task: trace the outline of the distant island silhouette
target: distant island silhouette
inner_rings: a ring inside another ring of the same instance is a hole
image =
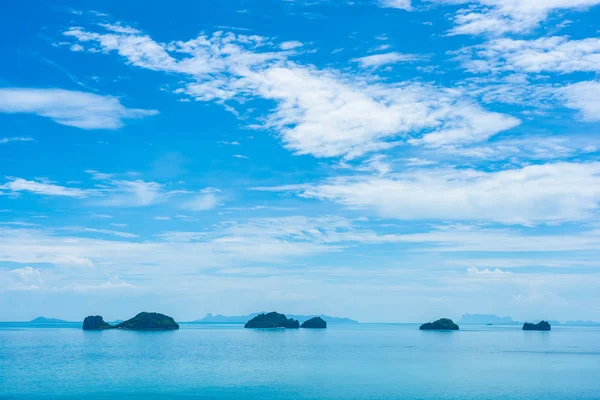
[[[514,320],[510,317],[499,317],[493,314],[464,314],[458,322],[460,325],[523,325],[523,321]],[[593,321],[573,320],[569,320],[563,323],[555,320],[545,320],[552,325],[561,326],[600,326],[600,322]]]
[[[102,317],[98,315],[94,316],[89,316],[85,318],[82,327],[83,330],[105,330],[112,329],[135,330],[153,331],[156,330],[178,330],[179,326],[172,318],[163,314],[157,313],[141,312],[131,319],[124,321],[115,325],[111,325],[105,322]]]
[[[41,316],[40,316],[28,322],[31,323],[37,323],[39,324],[44,323],[44,324],[51,323],[65,323],[70,322],[65,320],[54,318],[48,318]]]
[[[515,321],[510,317],[499,317],[493,314],[464,314],[458,322],[459,324],[468,325],[521,325],[521,322]]]
[[[244,324],[253,318],[261,314],[265,314],[267,312],[260,312],[256,313],[252,313],[247,315],[233,316],[227,316],[219,314],[215,315],[211,313],[206,314],[206,316],[201,319],[195,320],[190,322],[197,323],[242,323]],[[290,318],[297,320],[302,323],[314,317],[319,317],[329,324],[358,324],[358,321],[348,318],[333,317],[321,314],[322,315],[301,315],[285,314]]]

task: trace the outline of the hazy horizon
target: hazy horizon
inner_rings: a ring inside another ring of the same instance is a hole
[[[26,321],[41,315],[72,320],[99,313],[107,320],[128,318],[143,310],[160,312],[186,322],[207,314],[241,315],[262,310],[347,317],[363,322],[419,322],[480,312],[521,320],[600,320],[600,74],[599,0],[549,2],[494,0],[221,1],[171,2],[155,9],[125,1],[62,1],[6,2],[0,20],[3,37],[0,77],[0,321]]]
[[[347,318],[360,323],[405,323],[418,324],[441,318],[451,318],[456,322],[460,322],[461,318],[468,315],[487,316],[501,318],[510,318],[515,322],[537,322],[541,320],[553,321],[557,321],[562,323],[578,321],[591,322],[600,322],[589,319],[577,319],[571,318],[562,320],[550,317],[542,317],[526,319],[515,318],[509,315],[498,315],[487,313],[481,313],[473,314],[465,313],[453,316],[445,315],[430,318],[430,320],[399,321],[387,320],[382,321],[380,320],[361,320],[345,315],[331,315],[324,313],[310,313],[296,312],[292,313],[279,310],[272,310],[268,310],[256,311],[239,314],[207,313],[196,317],[185,319],[174,317],[176,321],[184,323],[191,322],[202,319],[210,314],[213,316],[219,316],[231,317],[246,316],[258,313],[275,311],[290,316],[294,316],[298,315],[305,316],[311,316],[326,315],[330,317],[341,318]],[[101,313],[89,313],[77,319],[62,318],[53,314],[44,315],[40,314],[30,318],[19,320],[0,320],[0,322],[29,322],[39,317],[51,319],[57,319],[75,323],[82,322],[84,318],[90,315],[101,315],[108,322],[119,320],[126,320],[143,311],[148,312],[163,312],[159,310],[151,310],[143,309],[126,316],[110,317]]]

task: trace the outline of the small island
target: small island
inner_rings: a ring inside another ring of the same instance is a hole
[[[312,318],[307,320],[303,323],[301,324],[300,328],[315,329],[323,329],[327,328],[327,322],[323,319],[320,317],[314,317]]]
[[[92,315],[94,316],[89,316],[84,319],[82,329],[85,330],[99,330],[110,329],[115,328],[109,324],[104,321],[102,316],[96,315]]]
[[[459,326],[450,319],[446,318],[443,318],[433,322],[429,322],[421,325],[419,329],[422,330],[439,330],[444,331],[455,330],[459,330]]]
[[[275,312],[270,312],[268,313],[263,313],[256,316],[246,323],[244,327],[247,328],[258,328],[262,329],[269,328],[283,328],[296,329],[300,327],[299,321],[293,319],[289,319],[283,314]]]
[[[528,331],[549,331],[551,330],[551,326],[549,322],[545,321],[541,321],[537,324],[529,323],[525,322],[521,330]]]
[[[178,330],[179,326],[172,318],[163,314],[157,313],[141,312],[134,317],[126,321],[121,322],[116,325],[111,325],[105,322],[102,317],[98,315],[94,316],[89,316],[85,318],[82,328],[85,330],[95,330],[118,329],[128,330],[149,331],[174,330]]]

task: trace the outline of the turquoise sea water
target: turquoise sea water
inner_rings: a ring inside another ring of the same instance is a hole
[[[178,332],[140,332],[118,331],[83,332],[78,324],[58,324],[45,326],[13,323],[0,323],[0,398],[166,398],[179,397],[220,399],[600,399],[600,328],[558,327],[549,332],[522,332],[519,327],[463,326],[459,332],[421,332],[417,325],[391,324],[364,324],[349,326],[333,326],[326,330],[248,330],[239,325],[183,324]]]

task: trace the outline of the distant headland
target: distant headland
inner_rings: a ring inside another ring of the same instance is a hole
[[[172,318],[163,314],[157,313],[141,312],[131,319],[121,322],[116,325],[111,325],[105,322],[102,317],[98,315],[94,316],[89,316],[84,319],[82,328],[85,330],[103,330],[112,329],[135,330],[153,331],[164,330],[178,330],[179,326]]]
[[[515,321],[510,317],[499,317],[495,315],[491,314],[464,314],[458,322],[459,324],[468,325],[486,325],[490,324],[495,325],[519,325],[522,323]]]
[[[40,316],[28,322],[31,323],[43,324],[60,323],[65,323],[70,322],[65,320],[54,318],[48,318],[41,316]]]

